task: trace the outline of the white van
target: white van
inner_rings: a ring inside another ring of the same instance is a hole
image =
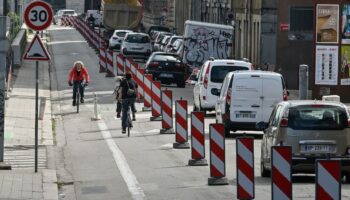
[[[209,60],[204,63],[201,68],[198,74],[198,78],[197,82],[194,87],[194,110],[207,111],[211,111],[215,109],[215,105],[218,97],[212,93],[213,89],[220,89],[224,80],[225,76],[230,72],[240,70],[252,70],[253,68],[251,63],[239,60],[218,59],[216,60]]]
[[[229,72],[225,78],[221,91],[217,90],[212,91],[217,95],[220,95],[216,105],[216,119],[217,123],[225,123],[225,134],[229,135],[230,131],[245,130],[256,130],[255,124],[262,121],[267,122],[275,105],[281,101],[287,100],[287,93],[284,80],[281,74],[273,72],[255,71],[241,71],[237,72]]]

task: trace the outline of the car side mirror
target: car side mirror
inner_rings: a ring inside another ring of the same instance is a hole
[[[220,90],[216,88],[212,88],[211,91],[212,94],[216,96],[220,96]]]
[[[268,128],[268,124],[262,121],[257,123],[256,124],[256,129],[259,131],[264,131]]]

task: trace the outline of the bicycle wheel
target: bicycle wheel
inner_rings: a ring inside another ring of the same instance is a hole
[[[130,110],[128,113],[128,120],[127,118],[128,122],[128,127],[127,125],[128,133],[128,137],[130,137],[130,130],[132,126],[132,124],[130,114]]]
[[[79,105],[80,101],[79,103],[80,95],[79,89],[78,89],[76,97],[76,103],[77,109],[77,113],[79,113]]]

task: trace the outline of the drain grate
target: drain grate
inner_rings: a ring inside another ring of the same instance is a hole
[[[83,187],[81,188],[82,194],[96,194],[107,193],[107,188],[104,186],[91,186],[87,187]]]

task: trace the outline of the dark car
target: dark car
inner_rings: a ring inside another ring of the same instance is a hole
[[[156,80],[160,80],[163,84],[167,84],[176,83],[178,87],[180,87],[184,88],[185,86],[185,80],[187,72],[187,68],[186,66],[182,61],[180,56],[174,54],[161,52],[155,52],[153,53],[152,53],[145,65],[145,69],[146,73],[151,74],[153,75],[153,79]]]
[[[167,32],[171,32],[171,31],[168,27],[158,26],[151,26],[148,30],[148,31],[147,33],[151,36],[153,32],[158,31]]]

